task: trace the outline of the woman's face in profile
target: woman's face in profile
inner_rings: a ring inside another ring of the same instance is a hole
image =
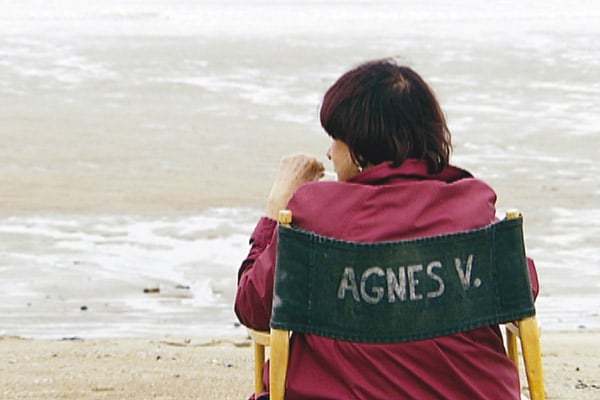
[[[335,173],[336,172],[338,181],[346,181],[352,178],[359,173],[358,167],[352,158],[349,148],[342,140],[333,139],[330,147],[327,152],[328,159],[332,161]]]

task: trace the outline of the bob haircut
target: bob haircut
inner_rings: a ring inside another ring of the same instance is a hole
[[[391,161],[393,166],[398,166],[408,158],[426,159],[429,173],[438,173],[448,166],[450,153],[452,148],[450,134],[444,115],[432,90],[418,74],[408,67],[397,65],[393,60],[384,59],[364,63],[342,75],[325,94],[320,113],[321,124],[329,136],[345,143],[349,148],[354,161],[361,167]]]

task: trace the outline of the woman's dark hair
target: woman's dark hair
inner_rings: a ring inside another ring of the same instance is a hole
[[[355,161],[362,167],[392,160],[393,166],[399,166],[407,157],[427,160],[429,173],[441,172],[448,164],[451,148],[450,133],[443,113],[433,92],[420,76],[409,67],[397,65],[394,61],[386,59],[364,63],[342,75],[325,94],[320,114],[321,124],[330,136],[347,144]]]

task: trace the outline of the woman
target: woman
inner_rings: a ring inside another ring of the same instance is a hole
[[[267,202],[266,216],[260,220],[250,240],[251,250],[240,269],[235,311],[243,325],[258,329],[268,329],[271,309],[276,246],[276,218],[279,210],[286,208],[292,211],[295,224],[305,229],[344,240],[368,242],[400,240],[478,228],[492,223],[495,218],[495,193],[487,184],[474,178],[466,171],[449,165],[451,142],[445,118],[432,91],[416,72],[389,60],[378,60],[361,65],[343,75],[325,94],[320,116],[322,125],[333,141],[326,155],[333,163],[339,182],[316,182],[324,175],[324,166],[314,158],[304,155],[293,155],[283,159]],[[520,399],[518,371],[506,355],[498,326],[491,326],[440,338],[400,344],[368,344],[339,341],[307,334],[294,334],[292,339],[285,399]]]

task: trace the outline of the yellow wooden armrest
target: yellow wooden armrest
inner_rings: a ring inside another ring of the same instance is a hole
[[[270,345],[270,331],[259,331],[247,328],[248,333],[252,340],[254,349],[255,375],[254,379],[255,383],[255,394],[257,395],[265,391],[265,387],[263,382],[263,378],[265,358],[265,347]]]
[[[268,331],[259,331],[248,328],[247,330],[249,335],[254,342],[260,345],[265,346],[269,346],[270,344],[270,332]]]
[[[506,329],[515,335],[520,336],[519,329],[517,325],[517,323],[513,322],[506,324]]]
[[[259,331],[247,328],[248,332],[254,344],[255,356],[255,393],[258,394],[265,391],[263,380],[265,357],[265,346],[271,346],[271,360],[270,379],[271,385],[270,398],[274,400],[279,400],[284,398],[287,369],[287,365],[289,356],[289,338],[290,332],[285,330],[280,330],[274,329],[270,331]]]

